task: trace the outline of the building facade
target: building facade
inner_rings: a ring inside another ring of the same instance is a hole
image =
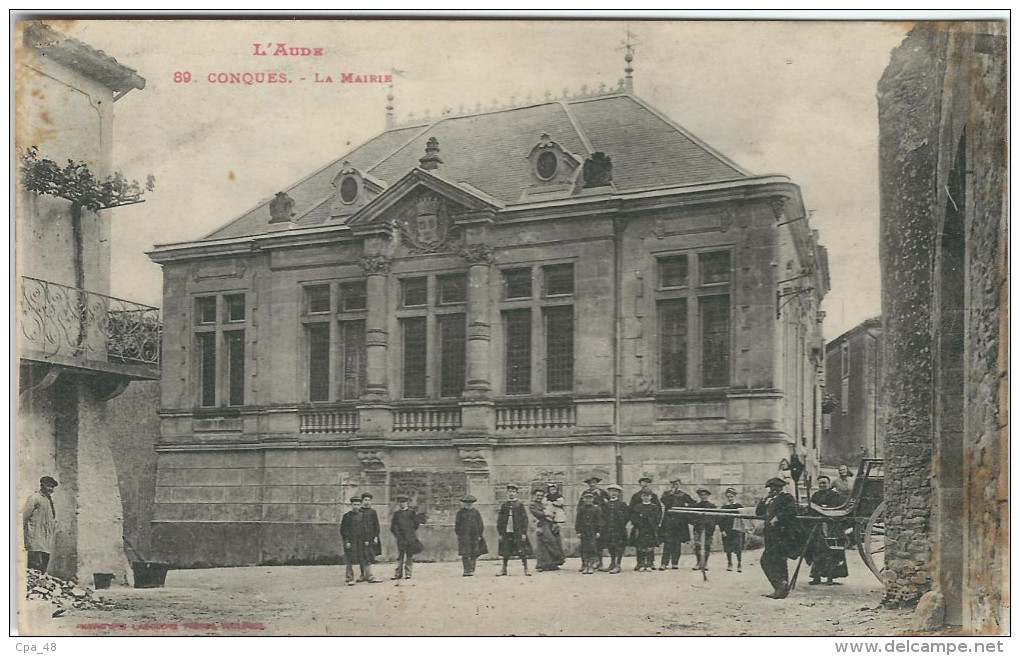
[[[430,558],[456,558],[452,520],[462,494],[473,493],[490,527],[507,484],[559,483],[572,505],[590,474],[623,484],[630,495],[644,473],[663,486],[673,476],[720,491],[734,485],[750,500],[791,453],[817,468],[823,357],[818,306],[829,285],[825,253],[807,222],[798,186],[782,176],[751,176],[633,94],[629,82],[614,91],[406,125],[395,125],[201,240],[155,247],[150,256],[164,268],[166,338],[153,543],[167,559],[182,565],[331,561],[340,556],[336,525],[350,497],[371,490],[385,524],[391,499],[408,491],[429,519],[420,532]]]
[[[885,408],[886,583],[889,603],[916,604],[919,630],[934,630],[946,625],[981,634],[1009,633],[1008,284],[1007,243],[1007,27],[1005,23],[919,23],[894,52],[878,87],[881,161],[881,233],[883,296],[883,400]]]
[[[881,437],[880,422],[879,389],[881,370],[881,348],[882,334],[880,318],[872,318],[858,325],[826,344],[825,381],[825,406],[823,410],[823,437],[820,453],[820,464],[830,468],[845,464],[854,472],[862,457],[884,458],[884,441]]]
[[[83,209],[76,221],[69,200],[30,192],[21,185],[15,197],[15,215],[18,306],[16,340],[19,358],[17,436],[17,497],[21,503],[37,487],[41,476],[53,476],[60,484],[53,496],[57,523],[56,543],[48,571],[62,577],[91,581],[93,573],[112,573],[121,584],[131,579],[122,543],[123,512],[112,443],[106,428],[111,418],[108,403],[134,380],[159,380],[159,309],[110,296],[110,220],[108,214]],[[77,40],[64,37],[42,22],[24,21],[16,24],[16,146],[21,153],[36,147],[40,156],[62,164],[68,160],[84,163],[100,181],[112,173],[113,104],[131,90],[144,88],[145,80],[109,56]]]

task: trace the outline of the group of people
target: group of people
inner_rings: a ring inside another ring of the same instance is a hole
[[[729,570],[741,571],[746,533],[754,529],[746,513],[742,513],[736,488],[725,489],[726,503],[717,507],[710,499],[712,491],[704,486],[696,490],[698,501],[680,489],[681,479],[673,479],[661,498],[652,490],[650,477],[639,478],[641,489],[625,502],[620,484],[599,488],[600,478],[590,477],[575,510],[573,527],[580,542],[581,573],[620,573],[625,549],[632,545],[636,551],[635,572],[655,571],[655,549],[663,547],[658,570],[678,569],[682,544],[693,541],[695,561],[692,570],[707,570],[715,531],[719,530]],[[828,583],[847,575],[840,522],[823,522],[807,546],[797,521],[798,507],[795,497],[785,490],[790,481],[776,476],[765,483],[769,493],[757,505],[753,514],[764,519],[765,548],[760,565],[774,589],[768,597],[780,599],[788,595],[788,559],[806,556],[811,565],[811,584]],[[528,560],[534,556],[537,571],[555,571],[564,564],[563,529],[568,521],[564,498],[555,482],[533,490],[529,505],[518,498],[519,486],[508,483],[505,498],[496,515],[497,551],[503,563],[497,576],[507,576],[510,559],[520,559],[525,576],[531,576]],[[377,581],[370,566],[381,553],[378,516],[371,506],[373,495],[367,492],[355,499],[355,506],[343,516],[340,529],[345,555],[347,584]],[[463,496],[454,527],[465,578],[475,574],[477,559],[489,551],[484,535],[485,524],[472,495]],[[391,529],[398,545],[397,567],[392,579],[412,578],[414,556],[424,550],[415,533],[424,520],[410,504],[407,494],[395,497],[400,507],[392,514]],[[822,475],[810,502],[824,508],[838,507],[846,501],[834,481]],[[533,548],[528,530],[534,520],[536,543]],[[361,578],[354,579],[354,563],[359,565]],[[732,518],[713,511],[728,511]],[[602,559],[608,553],[608,566]]]

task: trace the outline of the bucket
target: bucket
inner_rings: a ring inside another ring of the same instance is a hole
[[[110,573],[94,573],[93,576],[95,589],[109,589],[113,578],[114,578],[114,574]]]
[[[166,574],[169,568],[168,563],[148,562],[131,562],[134,575],[134,588],[155,588],[164,586]]]

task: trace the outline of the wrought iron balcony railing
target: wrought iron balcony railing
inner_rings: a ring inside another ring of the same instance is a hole
[[[22,276],[20,318],[23,349],[29,349],[43,358],[114,362],[144,365],[150,368],[158,368],[160,363],[161,325],[158,308],[34,278]]]

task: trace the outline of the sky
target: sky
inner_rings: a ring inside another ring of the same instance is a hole
[[[904,37],[909,24],[868,22],[550,21],[81,21],[56,25],[60,30],[106,52],[147,79],[145,89],[133,91],[116,103],[114,130],[114,167],[134,179],[155,175],[156,187],[143,204],[113,210],[112,295],[161,306],[162,270],[145,255],[154,245],[199,239],[385,129],[386,85],[315,83],[314,78],[346,72],[378,74],[401,70],[394,89],[397,118],[464,106],[502,104],[600,85],[614,86],[624,73],[622,42],[629,28],[635,39],[634,86],[636,94],[753,174],[785,174],[798,184],[821,243],[828,248],[832,288],[824,302],[826,338],[831,339],[880,312],[878,142],[876,87],[891,51]],[[207,81],[211,73],[278,72],[296,81],[285,84],[218,84]],[[320,56],[254,56],[255,42],[323,49]]]

